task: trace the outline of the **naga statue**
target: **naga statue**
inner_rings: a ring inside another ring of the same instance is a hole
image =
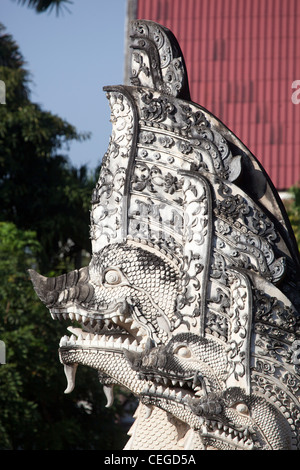
[[[31,270],[30,275],[37,294],[55,319],[70,319],[75,325],[68,328],[72,335],[62,337],[59,346],[59,356],[67,378],[66,394],[73,390],[77,365],[89,366],[97,370],[110,406],[115,383],[126,388],[139,399],[126,450],[261,450],[300,449],[300,340],[299,253],[287,215],[277,192],[260,163],[231,131],[207,110],[191,101],[184,59],[177,41],[171,31],[151,21],[136,20],[131,23],[130,42],[131,85],[104,87],[111,109],[112,134],[102,165],[98,182],[92,194],[91,229],[92,257],[88,266],[54,278],[47,278]]]

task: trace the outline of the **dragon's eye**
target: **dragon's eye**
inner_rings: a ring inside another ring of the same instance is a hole
[[[116,285],[120,283],[122,279],[122,277],[119,271],[115,269],[108,269],[104,274],[104,283],[105,283],[112,285]]]
[[[248,406],[244,403],[242,402],[238,402],[240,403],[236,403],[232,408],[236,410],[239,414],[246,416],[249,416],[250,414]]]
[[[189,348],[185,345],[180,345],[174,350],[174,354],[176,354],[180,357],[186,358],[190,358],[192,354],[190,348]]]

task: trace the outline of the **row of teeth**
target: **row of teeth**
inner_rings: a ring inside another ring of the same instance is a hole
[[[139,373],[140,379],[148,380],[153,382],[153,381],[159,384],[164,383],[164,385],[172,385],[173,387],[177,386],[181,387],[186,386],[189,388],[193,389],[195,391],[195,395],[199,396],[203,395],[201,387],[197,386],[198,387],[193,387],[193,385],[192,380],[189,381],[177,379],[173,379],[161,376],[156,376],[152,374],[147,374]]]
[[[105,317],[97,318],[93,318],[89,316],[74,311],[74,307],[72,307],[72,311],[66,311],[62,312],[58,310],[52,310],[51,315],[54,320],[67,320],[76,321],[82,324],[92,333],[96,333],[103,334],[106,327],[112,329],[119,328],[121,323],[121,328],[124,327],[126,331],[133,334],[133,336],[141,338],[145,336],[145,331],[143,327],[135,321],[132,317],[119,312],[112,312],[110,315],[106,314]]]
[[[76,346],[85,349],[89,348],[110,349],[112,348],[117,349],[125,349],[136,352],[143,352],[143,343],[138,343],[133,337],[131,342],[128,335],[111,335],[107,336],[104,334],[100,335],[96,334],[92,334],[85,332],[78,328],[69,327],[68,329],[72,334],[70,337],[66,335],[61,338],[59,346],[63,347],[67,346],[68,347]]]
[[[76,321],[84,324],[89,323],[93,324],[94,323],[99,322],[107,325],[112,322],[116,323],[118,320],[122,323],[129,323],[135,321],[131,317],[127,317],[123,314],[119,314],[113,313],[108,316],[102,319],[94,319],[87,315],[80,313],[74,312],[74,306],[70,312],[66,311],[62,312],[57,310],[52,310],[51,317],[55,320],[62,320],[62,319],[66,320],[70,319],[72,321]]]
[[[168,388],[165,388],[161,385],[157,386],[154,384],[147,384],[147,382],[143,391],[143,394],[151,395],[160,396],[168,400],[168,399],[179,402],[183,402],[186,397],[190,397],[190,395],[182,390],[177,390]],[[197,394],[203,394],[197,386],[198,389],[196,393]],[[175,381],[173,381],[177,384],[179,382]]]
[[[243,431],[238,431],[228,426],[223,425],[221,422],[213,420],[205,420],[205,424],[202,429],[202,434],[207,437],[213,437],[228,443],[232,443],[238,446],[245,447],[249,448],[249,449],[253,447],[253,441],[249,437],[250,434],[247,428]],[[212,430],[206,428],[206,424],[210,428],[212,428]]]

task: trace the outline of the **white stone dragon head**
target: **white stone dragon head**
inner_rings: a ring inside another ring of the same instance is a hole
[[[132,77],[131,86],[105,87],[111,108],[112,136],[92,198],[91,224],[92,258],[89,266],[54,278],[46,278],[30,270],[35,290],[55,318],[71,319],[81,327],[70,327],[71,335],[61,338],[59,352],[68,380],[67,392],[71,392],[75,384],[75,374],[78,364],[96,368],[111,404],[113,384],[119,384],[130,390],[140,401],[127,449],[299,449],[299,367],[300,341],[299,254],[284,208],[271,182],[253,155],[222,123],[205,109],[191,101],[183,58],[176,40],[166,28],[149,21],[133,21],[131,43]]]

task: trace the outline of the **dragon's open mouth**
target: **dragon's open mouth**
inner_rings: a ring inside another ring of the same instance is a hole
[[[104,320],[95,326],[90,326],[90,323],[85,323],[81,328],[71,327],[66,328],[72,333],[70,337],[66,335],[62,337],[59,344],[60,348],[70,349],[79,348],[84,350],[91,349],[108,349],[119,350],[128,349],[132,351],[143,351],[143,347],[141,343],[143,336],[139,334],[141,329],[135,327],[134,321],[130,320],[126,323],[127,328],[123,328],[123,325],[111,322],[108,323]],[[96,332],[92,330],[98,330]]]
[[[72,305],[61,308],[51,308],[51,317],[56,320],[70,320],[77,323],[81,327],[74,325],[67,328],[71,335],[65,335],[60,339],[59,348],[60,359],[64,366],[65,373],[67,380],[67,387],[64,393],[69,393],[74,389],[77,364],[74,358],[82,352],[91,353],[93,357],[98,353],[113,351],[122,354],[126,351],[138,353],[144,350],[147,337],[147,333],[144,327],[132,316],[127,303],[125,299],[118,299],[108,307],[103,304],[101,310],[98,305],[96,310],[86,309],[81,306]],[[106,386],[104,389],[107,395],[108,403],[111,402],[111,393]]]
[[[93,310],[72,304],[61,308],[52,308],[50,311],[53,319],[60,320],[64,319],[78,322],[82,328],[67,328],[73,334],[71,338],[65,337],[61,339],[62,346],[75,346],[84,348],[95,347],[102,347],[106,340],[106,336],[109,336],[114,344],[121,344],[125,347],[130,344],[135,343],[135,346],[142,345],[146,340],[146,332],[143,326],[135,320],[133,316],[130,314],[127,302],[123,299],[119,299],[108,306],[103,304],[101,309],[97,305],[97,309]]]

